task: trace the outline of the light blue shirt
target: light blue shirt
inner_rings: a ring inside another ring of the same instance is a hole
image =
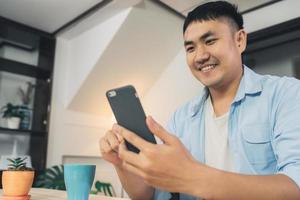
[[[235,172],[242,174],[255,175],[286,174],[289,177],[300,187],[300,81],[294,78],[270,76],[257,74],[244,65],[244,73],[242,78],[236,95],[230,109],[228,125],[228,133],[229,147],[233,154]],[[172,116],[167,128],[169,132],[177,136],[197,161],[205,164],[204,139],[205,130],[204,104],[208,96],[208,91],[206,87],[201,95],[178,109]],[[162,200],[168,200],[171,194],[156,189],[155,195],[155,199]],[[198,199],[181,193],[180,200],[191,200]],[[174,163],[174,165],[180,165],[180,163]],[[200,172],[194,171],[194,173],[202,173]]]

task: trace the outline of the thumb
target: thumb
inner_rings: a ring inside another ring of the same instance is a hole
[[[149,115],[146,119],[146,123],[151,132],[156,136],[161,139],[164,143],[169,144],[172,142],[172,136],[159,124],[150,116]]]

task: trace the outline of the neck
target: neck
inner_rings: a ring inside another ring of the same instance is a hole
[[[227,82],[229,83],[221,85],[220,87],[208,88],[216,116],[220,116],[224,114],[229,111],[231,104],[235,97],[241,80],[243,72],[243,70],[241,70],[237,77],[237,78],[234,79]]]

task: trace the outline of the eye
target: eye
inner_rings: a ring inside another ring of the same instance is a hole
[[[205,41],[206,46],[207,45],[211,45],[215,43],[217,39],[215,38],[211,38],[213,39],[209,39]]]
[[[192,46],[187,46],[186,48],[186,52],[190,53],[194,51],[194,47]]]

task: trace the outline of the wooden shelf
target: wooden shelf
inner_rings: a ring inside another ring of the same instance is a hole
[[[0,135],[1,133],[16,134],[29,134],[35,136],[39,136],[44,137],[47,133],[46,131],[30,130],[15,129],[11,129],[2,127],[0,127]]]
[[[43,79],[45,80],[49,78],[50,78],[51,72],[47,70],[31,65],[3,58],[0,58],[0,71],[4,71],[17,74],[23,75],[39,79]]]

